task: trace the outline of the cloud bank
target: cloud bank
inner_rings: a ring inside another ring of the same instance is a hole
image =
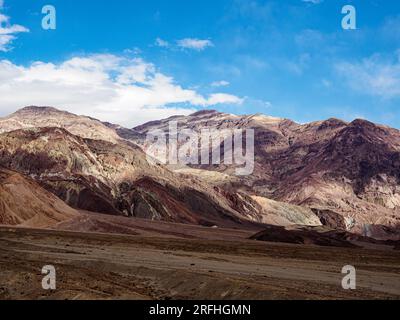
[[[130,58],[113,55],[96,54],[88,56],[78,56],[57,64],[37,61],[27,66],[17,65],[7,60],[0,61],[0,114],[5,115],[27,105],[52,106],[80,114],[88,115],[102,120],[121,124],[130,127],[152,120],[179,114],[188,114],[195,111],[196,107],[208,107],[220,104],[241,104],[244,100],[236,96],[224,93],[216,93],[206,96],[176,84],[173,78],[159,72],[156,67],[140,58]]]

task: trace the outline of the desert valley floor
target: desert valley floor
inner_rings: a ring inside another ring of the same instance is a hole
[[[391,248],[371,245],[367,248],[339,248],[262,242],[247,240],[255,231],[210,228],[131,219],[125,226],[128,235],[63,231],[59,230],[41,230],[6,227],[0,227],[0,299],[368,299],[373,298],[400,299],[400,251]],[[49,264],[55,266],[57,271],[57,289],[53,291],[44,291],[41,286],[42,277],[41,268]],[[346,291],[341,288],[342,275],[341,270],[344,265],[354,265],[357,269],[357,290]],[[102,217],[95,223],[111,225],[110,218]]]

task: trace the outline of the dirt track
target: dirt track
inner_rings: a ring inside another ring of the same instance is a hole
[[[145,237],[138,229],[138,235],[130,236],[5,228],[0,228],[0,299],[189,299],[363,299],[374,298],[385,299],[400,299],[400,252],[392,250],[350,249],[265,243],[246,240],[248,233],[232,230],[218,230],[196,227],[187,227],[186,233],[194,235],[190,239],[155,233],[151,235],[147,232]],[[57,290],[48,292],[41,288],[41,267],[49,264],[55,266],[57,271]],[[341,288],[341,270],[344,265],[354,265],[357,269],[357,291],[346,291]],[[221,232],[230,240],[215,240]],[[185,226],[178,226],[177,231],[185,233]]]

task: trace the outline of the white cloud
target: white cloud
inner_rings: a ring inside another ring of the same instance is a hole
[[[170,46],[169,42],[160,38],[157,38],[155,41],[155,45],[159,47],[169,48],[168,47]]]
[[[6,115],[26,105],[53,106],[76,113],[87,115],[106,121],[117,123],[131,127],[144,122],[177,114],[188,114],[194,111],[196,107],[206,107],[221,104],[241,104],[244,100],[231,94],[216,93],[206,97],[193,90],[186,89],[175,83],[174,79],[159,72],[155,66],[139,58],[130,59],[125,57],[110,55],[92,55],[75,57],[58,64],[39,62],[35,62],[27,66],[16,65],[7,60],[0,61],[0,114]]]
[[[174,44],[168,41],[158,37],[155,41],[155,46],[157,46],[163,48],[168,48],[172,50],[179,49],[185,49],[198,51],[202,51],[206,49],[208,47],[213,47],[214,45],[212,41],[210,40],[205,40],[193,38],[187,38],[179,40],[176,40]]]
[[[201,51],[207,48],[207,47],[211,47],[214,46],[212,42],[209,40],[204,40],[192,38],[186,38],[184,39],[178,40],[177,43],[178,47],[180,47],[186,49],[190,49],[194,50]]]
[[[223,80],[221,81],[216,81],[212,83],[211,82],[211,86],[216,87],[225,87],[230,85],[230,82]]]
[[[28,32],[30,31],[26,28],[20,25],[14,24],[15,25],[10,24],[10,17],[0,13],[0,51],[5,52],[6,52],[12,49],[10,46],[12,42],[16,39],[16,38],[15,34],[24,32]],[[4,1],[0,0],[0,10],[2,10],[4,5]]]
[[[384,58],[380,55],[374,55],[357,63],[342,62],[336,65],[336,69],[340,75],[344,78],[352,89],[365,94],[378,96],[382,98],[388,98],[388,99],[400,97],[400,55],[397,51],[397,57],[390,59]]]

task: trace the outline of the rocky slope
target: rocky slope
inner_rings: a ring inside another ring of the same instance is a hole
[[[26,129],[0,134],[0,165],[19,172],[32,178],[72,207],[95,212],[175,222],[198,224],[208,226],[225,226],[236,227],[249,225],[253,222],[263,222],[263,213],[253,206],[252,199],[213,188],[194,177],[171,172],[162,166],[150,164],[142,150],[136,146],[128,143],[115,144],[100,140],[83,139],[61,128],[46,127]]]
[[[16,225],[28,227],[45,228],[55,226],[56,224],[79,216],[78,212],[68,206],[58,198],[49,192],[40,187],[36,182],[16,172],[4,169],[0,167],[0,224],[9,225]]]
[[[243,192],[253,197],[262,197],[311,209],[328,226],[344,229],[368,236],[399,237],[400,211],[400,132],[396,129],[374,124],[364,120],[356,120],[350,123],[335,119],[301,125],[289,120],[258,115],[240,116],[225,114],[214,111],[202,111],[186,117],[180,116],[145,124],[133,129],[143,134],[157,128],[167,129],[170,121],[177,121],[181,129],[192,129],[198,131],[205,128],[214,129],[255,129],[255,168],[253,174],[239,178],[235,176],[235,167],[226,165],[194,166],[190,170],[195,170],[196,174],[207,179],[212,176],[210,183],[216,184],[225,189],[237,192]],[[216,171],[219,175],[211,175],[209,171]]]
[[[289,226],[294,224],[316,226],[322,224],[328,227],[379,238],[400,239],[400,131],[359,119],[350,123],[335,119],[301,125],[289,120],[259,115],[238,116],[211,111],[201,111],[189,116],[178,116],[153,122],[131,129],[85,117],[78,116],[51,108],[28,107],[0,120],[0,165],[29,176],[73,207],[103,213],[210,226],[243,226],[251,222]],[[218,165],[164,166],[149,163],[142,149],[146,149],[145,136],[153,129],[168,131],[169,121],[177,121],[180,129],[191,129],[198,132],[203,129],[255,129],[255,171],[249,176],[235,176],[237,165]]]

